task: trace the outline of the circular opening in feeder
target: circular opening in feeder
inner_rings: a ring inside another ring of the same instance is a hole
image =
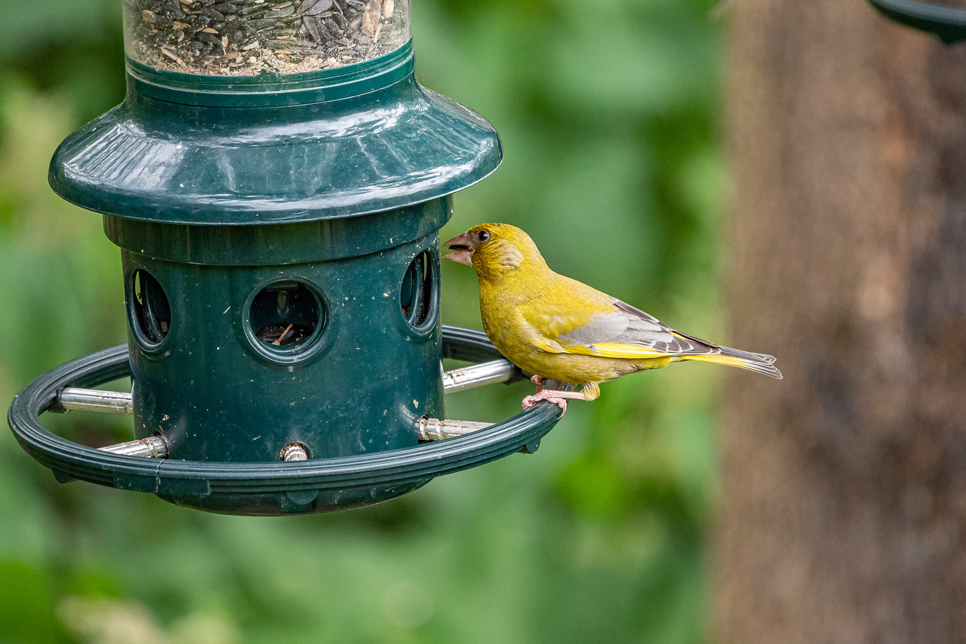
[[[171,320],[171,313],[168,299],[163,289],[157,280],[149,273],[142,268],[134,272],[131,287],[131,296],[132,320],[138,331],[135,335],[144,343],[151,345],[159,344],[165,337],[169,331]]]
[[[435,312],[437,299],[436,286],[436,262],[434,254],[427,250],[419,254],[409,265],[403,278],[400,294],[400,302],[403,314],[410,326],[417,330],[421,330],[433,325],[435,321]]]
[[[316,338],[323,323],[323,309],[318,296],[313,289],[301,282],[293,280],[274,282],[262,289],[252,300],[249,316],[249,322],[254,335],[264,348],[278,352],[289,352],[303,349]]]

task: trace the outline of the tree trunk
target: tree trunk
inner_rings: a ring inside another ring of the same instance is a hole
[[[730,233],[730,300],[734,346],[775,354],[786,380],[778,382],[741,372],[729,373],[723,444],[722,503],[714,538],[715,640],[721,644],[928,643],[966,642],[966,149],[966,45],[945,49],[935,38],[892,25],[859,0],[737,0],[733,11],[728,123],[737,197]]]

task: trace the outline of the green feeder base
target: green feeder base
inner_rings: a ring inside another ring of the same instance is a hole
[[[521,451],[532,453],[562,415],[558,406],[545,402],[500,423],[464,435],[411,447],[345,457],[286,461],[235,463],[198,461],[123,455],[83,446],[52,434],[39,423],[40,413],[65,411],[61,397],[66,388],[89,388],[131,375],[128,346],[120,345],[71,362],[43,374],[22,390],[11,404],[7,420],[21,446],[36,460],[53,471],[59,482],[82,480],[119,489],[149,492],[178,505],[227,514],[261,516],[327,512],[363,506],[388,500],[419,488],[437,476],[471,468]],[[443,357],[473,362],[500,360],[502,356],[481,332],[449,327],[443,327]],[[522,374],[506,362],[500,375],[480,383],[519,379]],[[414,436],[422,419],[412,418]],[[114,411],[125,412],[121,402]],[[119,401],[128,394],[116,394]]]

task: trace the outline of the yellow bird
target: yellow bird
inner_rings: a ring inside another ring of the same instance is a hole
[[[512,363],[534,375],[537,393],[522,400],[525,410],[542,400],[553,402],[566,412],[567,398],[593,400],[600,395],[599,384],[634,372],[665,367],[670,363],[690,360],[723,364],[750,370],[778,379],[783,378],[772,356],[723,347],[674,330],[647,313],[582,283],[556,273],[549,268],[531,238],[519,228],[504,223],[480,224],[445,243],[451,251],[445,258],[474,267],[479,280],[481,309],[484,330],[491,341]],[[541,388],[544,378],[583,386],[580,392],[559,391]]]

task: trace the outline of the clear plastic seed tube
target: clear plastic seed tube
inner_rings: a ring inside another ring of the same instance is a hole
[[[411,36],[410,0],[124,0],[125,52],[133,61],[159,70],[202,75],[256,75],[263,72],[290,74],[336,68],[366,61],[388,53],[405,44]]]

